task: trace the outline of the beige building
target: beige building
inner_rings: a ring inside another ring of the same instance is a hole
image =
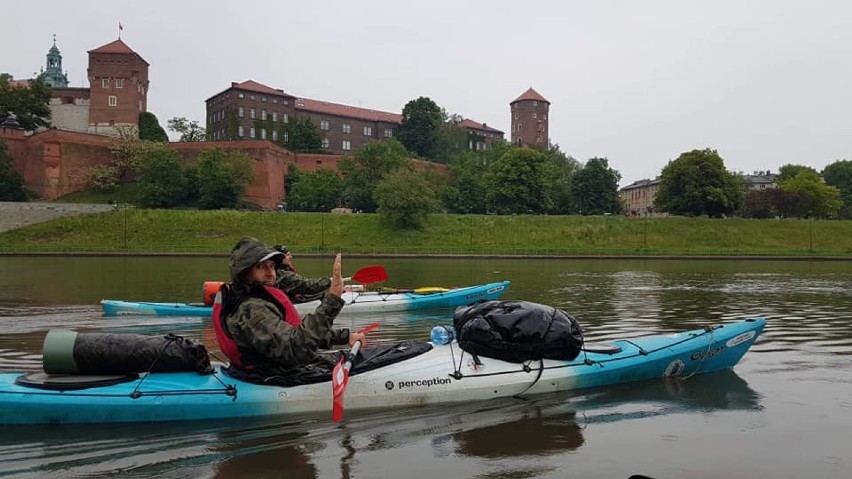
[[[665,213],[657,213],[654,208],[654,202],[660,183],[660,178],[658,177],[652,180],[647,179],[639,180],[619,190],[619,196],[623,203],[625,213],[629,216],[649,217],[650,216],[665,216]]]

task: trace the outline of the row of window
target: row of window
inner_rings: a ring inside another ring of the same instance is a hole
[[[547,118],[547,114],[542,114],[541,116],[541,120],[546,120]],[[514,115],[514,119],[517,120],[519,119],[519,114],[516,112]],[[537,119],[537,113],[533,112],[532,114],[532,118],[535,119]]]
[[[279,98],[275,97],[272,97],[272,104],[279,104]],[[268,100],[266,96],[260,95],[260,102],[267,102]],[[245,94],[241,92],[238,92],[238,99],[245,99]],[[289,101],[285,99],[280,99],[280,104],[288,105]],[[250,100],[256,100],[257,98],[255,94],[250,94],[249,97]]]
[[[123,78],[115,78],[113,80],[115,88],[120,89],[122,89],[124,80]],[[105,89],[109,89],[111,84],[111,80],[108,78],[102,78],[102,88]]]

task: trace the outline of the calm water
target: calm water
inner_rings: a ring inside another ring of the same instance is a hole
[[[344,259],[344,274],[376,262],[387,266],[392,287],[468,285],[504,279],[513,281],[506,299],[525,299],[557,306],[575,314],[593,341],[681,330],[706,324],[762,316],[768,319],[768,329],[733,372],[695,377],[685,381],[654,381],[586,392],[439,407],[352,414],[339,426],[323,414],[259,420],[177,424],[0,428],[0,476],[153,478],[157,477],[446,478],[624,478],[639,473],[659,478],[852,478],[852,327],[852,262],[782,262],[702,261]],[[199,301],[202,281],[225,279],[225,258],[56,258],[0,257],[0,371],[40,370],[42,338],[49,328],[160,334],[170,331],[201,339],[216,354],[209,320],[186,318],[103,318],[97,302],[102,299]],[[449,311],[364,317],[341,315],[339,324],[355,327],[379,320],[374,342],[426,337],[431,326],[450,322]],[[302,274],[329,274],[331,259],[296,258]]]

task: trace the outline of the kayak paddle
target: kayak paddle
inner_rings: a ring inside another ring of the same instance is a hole
[[[365,284],[381,282],[385,281],[388,278],[386,270],[382,265],[373,265],[364,267],[356,271],[352,276],[344,278],[344,281],[353,280]]]
[[[333,369],[332,374],[333,401],[332,406],[332,420],[335,422],[341,422],[343,415],[343,395],[349,380],[349,372],[352,364],[361,347],[361,341],[357,341],[345,356],[342,356]],[[378,323],[373,323],[368,326],[357,331],[359,333],[366,334],[378,327]]]

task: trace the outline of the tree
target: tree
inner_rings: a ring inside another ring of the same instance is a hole
[[[392,171],[405,165],[410,154],[401,143],[395,139],[386,140],[369,142],[352,154],[343,156],[339,163],[339,169],[343,175],[344,197],[348,202],[348,206],[367,212],[374,212],[377,206],[373,194],[379,181]]]
[[[802,169],[794,177],[783,182],[780,187],[783,191],[795,193],[801,197],[803,202],[797,216],[804,217],[820,217],[827,218],[834,217],[843,205],[839,189],[833,186],[826,185],[818,174],[813,171]]]
[[[680,215],[697,216],[705,214],[712,218],[718,218],[738,210],[742,202],[744,187],[742,180],[725,169],[724,162],[715,150],[705,149],[682,153],[677,159],[669,163],[662,171],[659,189],[655,201],[655,208],[659,211],[665,211],[672,214]]]
[[[546,156],[541,152],[531,148],[512,147],[500,159],[490,167],[485,176],[485,197],[490,211],[500,214],[514,214],[541,213],[548,210],[551,206],[546,193],[551,187],[552,175],[547,175]]]
[[[827,185],[836,187],[839,191],[844,204],[841,215],[844,218],[849,218],[852,214],[852,161],[846,160],[839,160],[826,166],[822,171],[822,175]]]
[[[314,152],[322,152],[323,135],[318,126],[313,123],[309,117],[297,117],[292,119],[287,123],[282,126],[282,130],[279,134],[279,144],[292,151],[305,153]]]
[[[815,169],[809,166],[801,165],[788,164],[782,166],[779,170],[779,174],[775,181],[779,185],[784,182],[797,176],[800,172],[804,171],[811,172],[816,174],[817,172]]]
[[[46,127],[50,126],[51,111],[49,105],[52,90],[40,79],[30,80],[28,86],[11,86],[12,77],[4,72],[0,77],[0,122],[1,124],[13,113],[21,127],[28,131],[33,131],[40,127]]]
[[[13,160],[7,149],[5,142],[0,138],[0,201],[27,201],[27,195],[24,186],[24,181],[22,177],[13,167]]]
[[[561,151],[558,145],[549,143],[548,147],[540,150],[545,155],[549,173],[552,177],[551,183],[551,189],[548,193],[552,207],[545,212],[552,214],[568,214],[577,209],[572,206],[572,190],[575,173],[583,167],[577,160]]]
[[[138,169],[139,199],[143,206],[155,208],[167,208],[176,206],[187,200],[189,180],[178,153],[163,146],[157,146],[144,153]]]
[[[296,211],[307,211],[320,212],[327,211],[339,205],[343,189],[343,181],[336,171],[326,168],[320,168],[314,171],[305,172],[299,171],[294,174],[296,180],[291,182],[287,190],[287,200],[289,209]]]
[[[453,157],[464,151],[469,151],[468,147],[469,135],[467,131],[456,123],[452,121],[440,123],[434,133],[434,142],[428,157],[437,163],[448,164]]]
[[[152,112],[141,112],[139,115],[139,139],[142,140],[164,143],[169,141],[168,136],[163,128],[161,127],[157,118]]]
[[[195,166],[195,174],[198,184],[198,200],[199,206],[206,209],[233,208],[239,205],[244,195],[246,187],[254,180],[254,176],[251,159],[245,153],[238,151],[226,151],[220,148],[211,148],[200,153]]]
[[[179,141],[184,142],[198,142],[205,141],[206,137],[206,130],[199,125],[198,121],[191,121],[184,117],[175,117],[167,121],[168,129],[181,135]]]
[[[401,229],[421,229],[430,213],[439,211],[440,205],[436,193],[423,173],[416,172],[411,168],[399,168],[388,174],[376,185],[375,196],[379,215],[395,227]]]
[[[571,192],[572,207],[579,213],[585,215],[598,215],[606,213],[615,214],[621,213],[622,208],[618,193],[618,186],[621,176],[618,172],[610,168],[606,158],[592,158],[581,168],[575,172]]]
[[[402,120],[398,132],[397,138],[408,150],[423,158],[431,158],[436,140],[437,131],[444,122],[444,111],[430,98],[421,96],[415,100],[409,101],[402,110]]]

